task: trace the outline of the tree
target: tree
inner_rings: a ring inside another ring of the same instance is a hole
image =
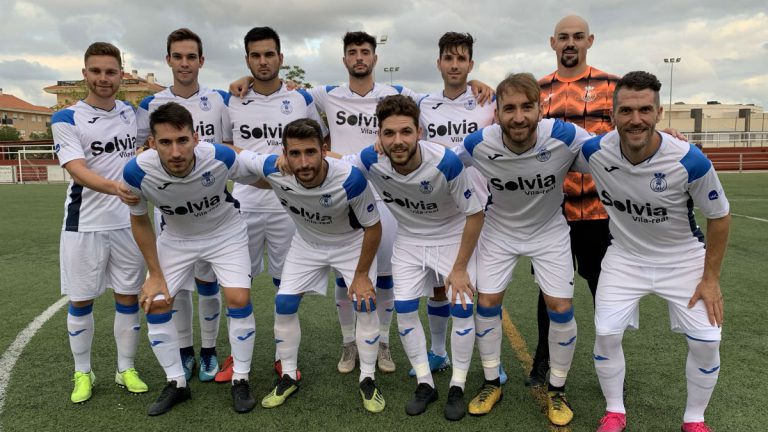
[[[301,88],[306,89],[312,88],[312,85],[305,81],[305,70],[298,66],[293,65],[284,65],[279,69],[286,71],[284,75],[284,79],[292,81],[297,84],[297,88]]]
[[[0,129],[0,141],[21,141],[21,136],[20,132],[16,129],[12,127],[8,126],[2,126]]]

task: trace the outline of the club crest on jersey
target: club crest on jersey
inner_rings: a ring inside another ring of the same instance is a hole
[[[320,198],[319,203],[320,201],[320,205],[327,208],[332,206],[332,199],[330,194],[323,194]]]
[[[199,103],[201,110],[206,111],[210,111],[211,109],[211,105],[207,97],[206,96],[202,96],[201,98],[200,96],[200,103]]]
[[[584,88],[585,92],[581,99],[585,101],[586,102],[590,102],[594,101],[597,97],[597,95],[594,91],[594,87],[589,85]]]
[[[477,105],[477,103],[474,98],[470,98],[465,101],[464,104],[465,109],[471,111],[475,109]]]
[[[130,118],[129,120],[127,113],[126,115],[126,110],[122,110],[119,115],[125,124],[130,124]]]
[[[419,191],[427,195],[433,191],[433,187],[428,180],[424,180],[420,182]]]
[[[540,150],[536,157],[536,159],[540,162],[544,162],[548,161],[551,157],[551,152],[545,148]]]
[[[202,178],[201,182],[203,186],[208,187],[214,184],[215,180],[215,178],[210,171],[207,171],[202,174]]]
[[[288,115],[292,113],[293,111],[290,100],[283,100],[280,109],[283,114]]]
[[[667,182],[665,179],[666,174],[662,173],[654,173],[654,178],[651,180],[650,185],[651,190],[658,192],[664,192],[667,188]]]

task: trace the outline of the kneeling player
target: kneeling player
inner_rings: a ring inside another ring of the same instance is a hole
[[[169,411],[175,404],[191,398],[184,374],[179,349],[178,331],[171,321],[173,298],[180,290],[192,286],[191,279],[195,262],[207,262],[212,266],[227,301],[229,337],[234,363],[231,392],[235,411],[243,413],[250,411],[256,405],[249,388],[248,378],[254,342],[255,324],[249,297],[250,277],[250,259],[247,246],[246,228],[226,187],[230,172],[236,168],[236,154],[232,149],[216,144],[198,143],[191,114],[179,104],[171,102],[156,109],[150,116],[150,149],[128,163],[124,171],[124,178],[133,193],[140,198],[139,204],[131,207],[131,223],[134,237],[147,263],[149,274],[138,300],[147,314],[148,334],[154,353],[165,371],[168,383],[157,400],[149,408],[148,415],[159,415]],[[147,200],[163,211],[166,225],[156,244],[147,210]]]

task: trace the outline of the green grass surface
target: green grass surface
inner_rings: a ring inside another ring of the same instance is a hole
[[[491,414],[481,418],[468,417],[457,423],[448,423],[442,415],[450,373],[436,374],[440,400],[419,417],[406,417],[404,407],[416,384],[406,376],[409,366],[394,328],[391,333],[392,349],[398,369],[394,374],[376,374],[388,404],[384,412],[375,416],[363,410],[357,389],[357,372],[340,376],[335,366],[340,354],[340,334],[332,297],[309,296],[301,302],[302,337],[299,364],[304,376],[300,391],[283,406],[269,411],[258,407],[251,414],[237,415],[232,411],[228,385],[192,383],[193,400],[158,418],[149,418],[144,413],[163,385],[164,377],[146,339],[144,322],[136,365],[150,388],[149,394],[134,396],[114,385],[115,349],[112,333],[113,302],[109,294],[95,302],[96,332],[92,363],[98,380],[92,400],[78,406],[70,403],[72,361],[65,329],[66,309],[60,310],[31,340],[13,371],[0,371],[12,375],[0,424],[3,431],[122,430],[160,431],[165,430],[363,430],[380,431],[496,430],[543,431],[551,429],[530,391],[521,385],[526,372],[504,338],[502,356],[510,381],[504,388],[504,398]],[[765,313],[764,278],[768,223],[734,216],[729,248],[721,278],[726,305],[720,379],[706,416],[716,431],[763,431],[768,415],[762,409],[762,391],[768,384],[764,370],[768,356],[768,330],[760,316]],[[5,351],[21,329],[59,298],[58,245],[65,191],[64,185],[1,185],[3,227],[0,231],[0,349]],[[653,296],[641,303],[641,330],[626,333],[624,346],[627,360],[627,406],[630,431],[678,430],[685,405],[685,337],[670,332],[666,304]],[[591,299],[583,280],[578,278],[575,299],[579,338],[574,363],[568,382],[568,394],[576,416],[569,430],[594,431],[605,407],[591,357],[594,334]],[[272,324],[273,290],[264,274],[255,280],[252,293],[257,329],[251,379],[253,391],[258,400],[270,391],[274,381]],[[521,261],[503,304],[532,352],[536,341],[535,314],[536,294],[527,259]],[[725,174],[720,174],[734,213],[768,220],[768,174]],[[481,366],[476,354],[467,386],[468,400],[481,384]],[[229,353],[224,322],[219,337],[220,360]]]

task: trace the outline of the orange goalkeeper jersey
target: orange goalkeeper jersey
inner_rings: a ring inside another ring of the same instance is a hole
[[[555,72],[540,79],[541,95],[541,108],[544,117],[559,119],[576,124],[593,133],[600,134],[610,131],[613,127],[610,116],[613,93],[618,77],[589,66],[582,75],[567,79],[559,77]],[[569,172],[566,177],[564,184],[565,199],[564,204],[566,218],[570,221],[604,219],[608,217],[600,201],[591,175]]]

